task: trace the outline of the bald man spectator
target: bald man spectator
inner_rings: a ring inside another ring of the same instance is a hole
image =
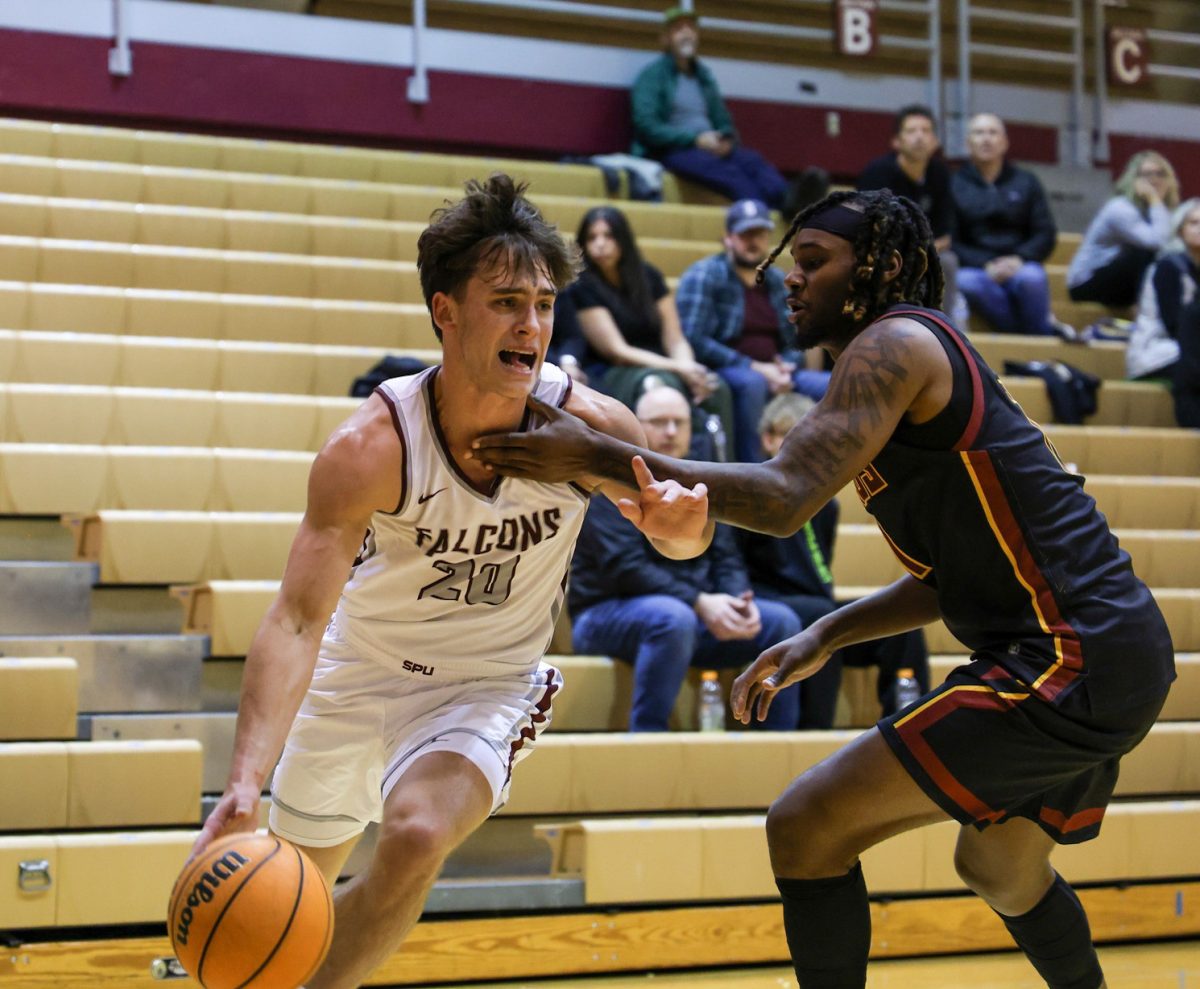
[[[664,559],[607,498],[592,499],[573,560],[569,598],[575,652],[613,656],[633,665],[633,696],[629,727],[630,731],[664,731],[689,667],[717,668],[746,666],[768,647],[799,632],[800,621],[788,606],[755,598],[731,528],[718,524],[710,548],[693,560]],[[687,457],[691,436],[691,409],[677,390],[663,386],[645,392],[635,408],[652,451],[677,458]],[[764,728],[794,730],[798,719],[798,689],[792,686],[776,696]]]
[[[995,113],[980,113],[970,119],[968,131],[969,161],[954,174],[951,185],[956,209],[955,249],[960,259],[959,286],[972,311],[983,317],[997,332],[1075,337],[1074,329],[1058,321],[1051,313],[1049,287],[1044,264],[1056,245],[1056,228],[1043,187],[1035,175],[1008,162],[1009,141],[1004,123]]]
[[[700,36],[697,14],[678,6],[665,12],[662,39],[664,53],[640,72],[632,88],[632,112],[635,141],[632,154],[658,159],[672,174],[708,187],[731,200],[759,199],[778,209],[787,194],[787,183],[774,166],[759,153],[742,146],[713,74],[697,57]]]

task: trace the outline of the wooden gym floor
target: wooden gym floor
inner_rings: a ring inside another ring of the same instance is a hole
[[[1044,984],[1022,956],[1014,952],[990,954],[876,961],[871,966],[867,989],[960,989],[967,984],[974,989],[1044,989]],[[762,968],[632,976],[539,980],[437,987],[437,989],[681,989],[688,986],[718,989],[794,989],[795,982],[790,969],[779,967]],[[1100,954],[1110,989],[1200,989],[1200,940],[1100,948]]]

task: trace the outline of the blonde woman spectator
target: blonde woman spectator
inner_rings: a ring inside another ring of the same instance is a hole
[[[1068,271],[1067,282],[1071,300],[1097,302],[1110,307],[1123,308],[1135,304],[1145,272],[1171,235],[1171,212],[1179,203],[1179,186],[1174,170],[1163,156],[1153,151],[1143,151],[1133,156],[1115,187],[1116,195],[1103,206],[1091,223]]]
[[[1171,218],[1170,230],[1179,238],[1147,272],[1140,299],[1138,314],[1126,353],[1127,371],[1131,378],[1169,378],[1173,381],[1177,420],[1181,426],[1200,429],[1200,300],[1196,294],[1200,281],[1200,198],[1191,198],[1181,205]]]

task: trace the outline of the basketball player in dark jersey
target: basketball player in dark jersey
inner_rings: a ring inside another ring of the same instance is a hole
[[[836,361],[828,394],[789,434],[779,455],[764,464],[699,464],[668,460],[595,434],[570,417],[547,410],[556,421],[531,437],[485,436],[474,453],[501,472],[548,481],[589,474],[630,480],[632,455],[641,454],[653,475],[707,486],[711,516],[779,536],[792,533],[844,486],[852,483],[908,573],[893,584],[824,618],[764,653],[735,683],[732,706],[740,720],[763,716],[778,690],[817,671],[840,646],[914,629],[940,618],[973,654],[944,684],[796,779],[771,807],[766,829],[793,961],[801,989],[857,989],[865,985],[871,919],[859,859],[861,852],[897,833],[952,818],[962,824],[954,861],[960,877],[997,912],[1047,984],[1056,989],[1099,989],[1105,983],[1080,901],[1048,861],[1055,843],[1083,842],[1097,834],[1117,776],[1118,761],[1150,730],[1174,677],[1173,651],[1165,621],[1076,474],[1065,470],[1043,433],[1022,412],[964,336],[936,308],[944,286],[928,224],[915,204],[886,192],[835,194],[798,215],[774,256],[790,247],[789,305],[801,346],[821,345]],[[625,512],[656,535],[654,506]]]

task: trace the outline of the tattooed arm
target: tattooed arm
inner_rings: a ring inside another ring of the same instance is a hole
[[[552,425],[533,433],[486,437],[477,442],[476,455],[501,473],[551,482],[585,476],[603,477],[633,485],[632,456],[641,455],[656,478],[671,478],[688,487],[706,484],[711,517],[746,528],[779,535],[791,534],[862,470],[885,444],[903,417],[917,423],[931,420],[950,399],[952,380],[949,361],[932,331],[914,321],[896,317],[869,326],[848,344],[835,364],[827,394],[789,433],[778,456],[762,464],[718,464],[683,461],[657,455],[592,431],[565,414],[550,415]]]

